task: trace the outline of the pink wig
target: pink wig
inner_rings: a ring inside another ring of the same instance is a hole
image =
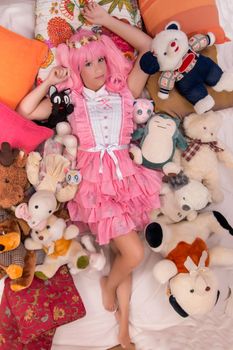
[[[126,83],[127,77],[132,67],[132,63],[127,60],[109,37],[105,35],[101,35],[99,39],[95,41],[91,41],[79,48],[70,48],[65,44],[60,44],[57,49],[57,54],[56,58],[59,65],[70,68],[71,73],[70,77],[67,81],[60,85],[60,89],[64,87],[74,89],[79,92],[81,92],[84,86],[81,78],[80,73],[86,61],[92,61],[102,56],[105,57],[107,68],[107,72],[106,85],[109,90],[116,92],[120,90]],[[92,31],[81,29],[72,36],[69,41],[72,42],[79,42],[84,37],[89,37],[95,35]]]

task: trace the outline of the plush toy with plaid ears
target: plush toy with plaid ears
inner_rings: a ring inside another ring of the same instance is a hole
[[[181,155],[181,165],[183,168],[185,173],[189,178],[197,180],[204,183],[209,190],[213,202],[219,202],[223,200],[223,195],[221,188],[218,166],[218,162],[222,162],[226,167],[233,168],[233,156],[223,143],[219,141],[217,136],[221,125],[221,116],[216,112],[211,111],[201,116],[194,113],[186,117],[183,124],[184,132],[188,143],[188,147]]]

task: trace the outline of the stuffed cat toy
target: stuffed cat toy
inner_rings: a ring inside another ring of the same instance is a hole
[[[57,88],[53,85],[52,85],[49,90],[49,94],[50,100],[52,104],[52,111],[47,121],[35,121],[38,125],[47,127],[52,129],[55,128],[58,123],[62,122],[67,121],[67,116],[73,112],[74,108],[73,104],[71,104],[69,96],[70,92],[70,89],[66,89],[59,92],[58,92]]]

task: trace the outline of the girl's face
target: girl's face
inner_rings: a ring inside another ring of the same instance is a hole
[[[94,91],[96,91],[100,89],[105,83],[106,79],[107,68],[105,58],[102,56],[90,61],[86,61],[86,62],[81,70],[81,73],[80,73],[83,83],[85,87]]]

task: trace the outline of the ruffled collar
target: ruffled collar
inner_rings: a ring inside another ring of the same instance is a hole
[[[98,91],[94,91],[85,87],[83,89],[83,93],[82,91],[83,96],[87,99],[93,100],[97,98],[101,98],[106,96],[109,95],[108,91],[106,89],[105,85],[101,87]]]

